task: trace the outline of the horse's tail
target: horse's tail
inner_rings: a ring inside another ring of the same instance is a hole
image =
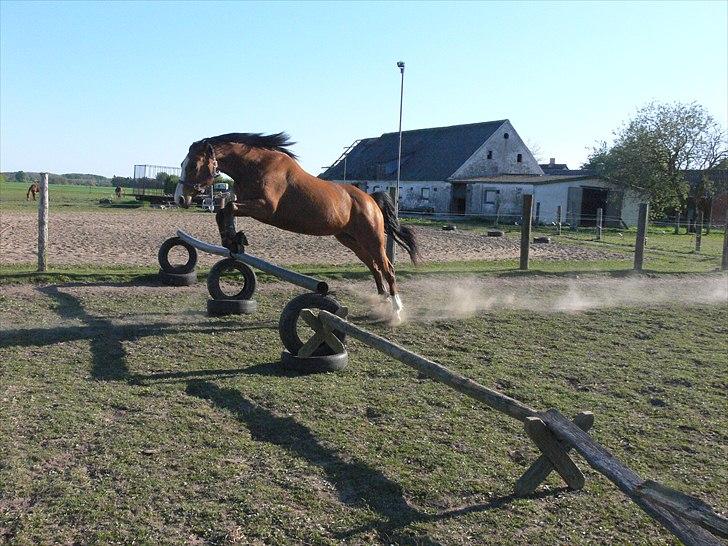
[[[420,261],[420,256],[416,236],[414,230],[406,226],[401,225],[397,217],[393,200],[387,192],[376,192],[370,195],[375,201],[382,212],[384,219],[385,233],[393,238],[395,242],[404,248],[408,253],[413,263],[416,264]]]

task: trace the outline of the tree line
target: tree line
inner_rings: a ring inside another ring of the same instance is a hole
[[[605,141],[594,148],[583,168],[592,171],[601,178],[618,186],[633,190],[650,203],[651,216],[655,218],[687,214],[689,201],[693,202],[695,208],[709,212],[710,204],[715,196],[728,190],[728,176],[716,176],[718,171],[728,170],[728,151],[725,129],[698,103],[657,103],[653,102],[640,109],[634,117],[614,132],[614,141],[610,147]],[[693,177],[693,184],[689,183],[688,176],[691,171],[698,171],[699,176]]]

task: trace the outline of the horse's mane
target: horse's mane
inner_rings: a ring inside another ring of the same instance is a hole
[[[283,132],[267,135],[260,133],[230,133],[204,139],[211,144],[230,143],[240,143],[251,147],[268,149],[278,151],[283,153],[296,160],[296,155],[286,148],[296,143],[291,141],[289,135]]]

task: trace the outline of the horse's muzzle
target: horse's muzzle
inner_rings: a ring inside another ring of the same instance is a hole
[[[185,187],[182,183],[178,183],[174,195],[174,202],[179,206],[186,209],[191,205],[192,201],[192,196],[187,194],[185,191]]]

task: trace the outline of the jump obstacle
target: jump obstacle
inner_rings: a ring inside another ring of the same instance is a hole
[[[606,477],[651,517],[660,523],[688,546],[724,544],[715,535],[728,539],[728,519],[719,515],[708,505],[698,499],[641,477],[617,459],[605,448],[592,439],[588,433],[594,422],[594,413],[585,411],[576,415],[572,422],[556,409],[540,411],[502,393],[484,386],[441,365],[346,320],[347,309],[328,296],[328,283],[277,266],[247,253],[232,253],[225,247],[209,244],[178,230],[178,239],[191,247],[248,265],[311,291],[295,298],[283,309],[278,330],[285,348],[281,361],[301,371],[329,371],[344,368],[347,360],[345,341],[347,335],[415,369],[420,373],[523,423],[526,434],[535,443],[541,454],[515,483],[514,492],[517,496],[530,495],[555,470],[571,490],[581,490],[585,484],[584,475],[568,454],[572,449],[576,450],[592,468]],[[299,318],[313,330],[313,335],[306,341],[300,340],[296,329]]]
[[[605,476],[642,509],[687,545],[718,545],[723,544],[714,534],[728,539],[728,520],[714,512],[711,507],[700,500],[641,477],[622,463],[587,434],[594,421],[593,412],[581,412],[571,421],[555,409],[538,411],[521,402],[480,384],[382,337],[372,333],[346,320],[346,308],[336,314],[320,309],[316,315],[313,310],[303,309],[300,316],[313,328],[316,342],[332,343],[332,350],[343,345],[337,337],[331,335],[331,331],[340,331],[385,354],[417,370],[422,374],[478,401],[497,411],[523,422],[525,431],[541,452],[540,456],[516,482],[515,495],[522,496],[530,494],[555,470],[572,490],[583,489],[585,482],[584,475],[569,456],[569,451],[574,448],[593,469]]]

